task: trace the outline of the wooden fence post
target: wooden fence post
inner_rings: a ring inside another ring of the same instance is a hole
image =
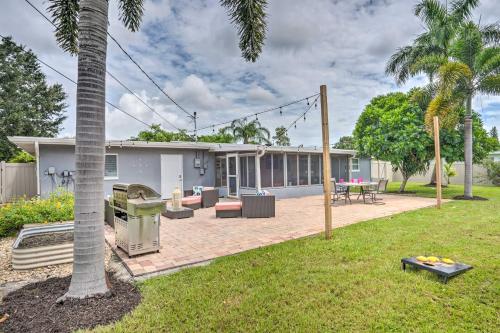
[[[442,185],[441,164],[440,147],[439,124],[439,120],[437,116],[433,116],[434,134],[435,157],[436,180],[436,190],[437,208],[439,209],[441,208],[442,192]]]
[[[328,110],[327,97],[327,90],[326,85],[320,85],[321,109],[322,134],[323,154],[323,179],[324,199],[325,221],[325,239],[331,239],[332,229],[332,219],[331,196],[331,178],[330,155],[329,132]]]

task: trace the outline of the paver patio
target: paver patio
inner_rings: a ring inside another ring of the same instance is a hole
[[[105,234],[106,240],[122,260],[129,271],[134,276],[139,276],[203,262],[217,257],[229,255],[256,248],[289,240],[317,234],[324,230],[323,196],[312,196],[299,198],[276,200],[276,218],[253,219],[239,218],[215,219],[215,208],[197,209],[193,218],[172,220],[162,217],[160,229],[160,240],[162,248],[159,253],[152,253],[129,258],[125,252],[115,247],[114,232],[110,226],[106,225]],[[360,201],[353,201],[352,205],[337,205],[333,207],[333,227],[335,228],[367,220],[434,205],[436,199],[391,195],[383,195],[381,204],[364,204]]]

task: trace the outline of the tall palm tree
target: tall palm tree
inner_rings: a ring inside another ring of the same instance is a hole
[[[267,128],[263,127],[260,122],[256,119],[249,122],[244,119],[242,119],[232,121],[231,125],[225,128],[224,131],[229,132],[232,134],[236,141],[242,140],[244,144],[252,143],[259,144],[270,144],[270,132]]]
[[[472,185],[472,164],[473,160],[472,151],[472,98],[478,94],[487,94],[496,95],[500,94],[500,50],[499,43],[500,29],[496,26],[490,26],[485,29],[472,22],[468,22],[460,27],[456,41],[452,44],[450,61],[440,67],[438,73],[438,92],[428,106],[426,118],[427,123],[434,115],[447,114],[465,105],[466,113],[464,125],[464,155],[465,165],[464,198],[473,198]]]
[[[455,35],[456,28],[462,23],[470,18],[471,12],[479,4],[479,0],[457,0],[444,4],[438,0],[422,0],[414,7],[414,14],[424,22],[425,31],[416,38],[411,45],[408,45],[398,49],[390,58],[386,65],[386,74],[394,76],[398,84],[403,84],[411,77],[421,74],[426,74],[431,84],[440,65],[444,63],[448,59],[450,51],[450,46]]]
[[[108,0],[50,0],[49,8],[56,26],[56,39],[60,46],[65,50],[78,55],[78,75],[76,117],[76,136],[75,157],[76,161],[75,206],[74,255],[73,273],[69,290],[61,299],[70,298],[82,298],[104,293],[108,291],[104,270],[103,189],[105,138],[105,85],[108,15]],[[239,45],[244,59],[255,62],[262,50],[266,32],[265,10],[267,5],[267,0],[220,0],[221,5],[225,7],[232,21],[236,25],[240,39]],[[138,31],[143,14],[143,0],[119,0],[120,21],[131,31]]]

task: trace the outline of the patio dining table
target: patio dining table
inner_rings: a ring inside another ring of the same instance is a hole
[[[360,191],[357,199],[357,201],[362,194],[363,196],[363,192],[366,187],[378,186],[378,182],[367,181],[365,182],[346,182],[338,183],[338,185],[347,187],[347,192],[351,194],[350,189],[352,187],[360,187]]]

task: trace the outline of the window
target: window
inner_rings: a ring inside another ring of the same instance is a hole
[[[297,184],[297,155],[295,154],[287,154],[287,185],[290,186],[296,186]]]
[[[320,155],[316,154],[311,154],[310,156],[311,182],[312,185],[316,184],[320,184],[321,175],[320,168]]]
[[[116,154],[105,154],[105,161],[104,178],[107,179],[118,179],[118,155]]]
[[[247,179],[248,174],[246,173],[248,172],[247,167],[247,158],[245,155],[244,157],[240,157],[240,186],[242,187],[246,187],[248,186]]]
[[[309,171],[308,166],[309,156],[307,155],[299,155],[299,185],[308,185],[309,183]]]
[[[248,156],[248,187],[253,188],[255,188],[256,184],[255,185],[256,178],[255,180],[256,175],[255,166],[255,156]]]
[[[261,183],[262,188],[263,187],[271,187],[272,185],[272,155],[268,154],[267,154],[263,156],[262,156],[260,160]]]
[[[352,158],[351,161],[351,171],[360,171],[359,168],[359,158]]]
[[[284,159],[283,154],[273,154],[273,187],[283,187],[284,185]]]

